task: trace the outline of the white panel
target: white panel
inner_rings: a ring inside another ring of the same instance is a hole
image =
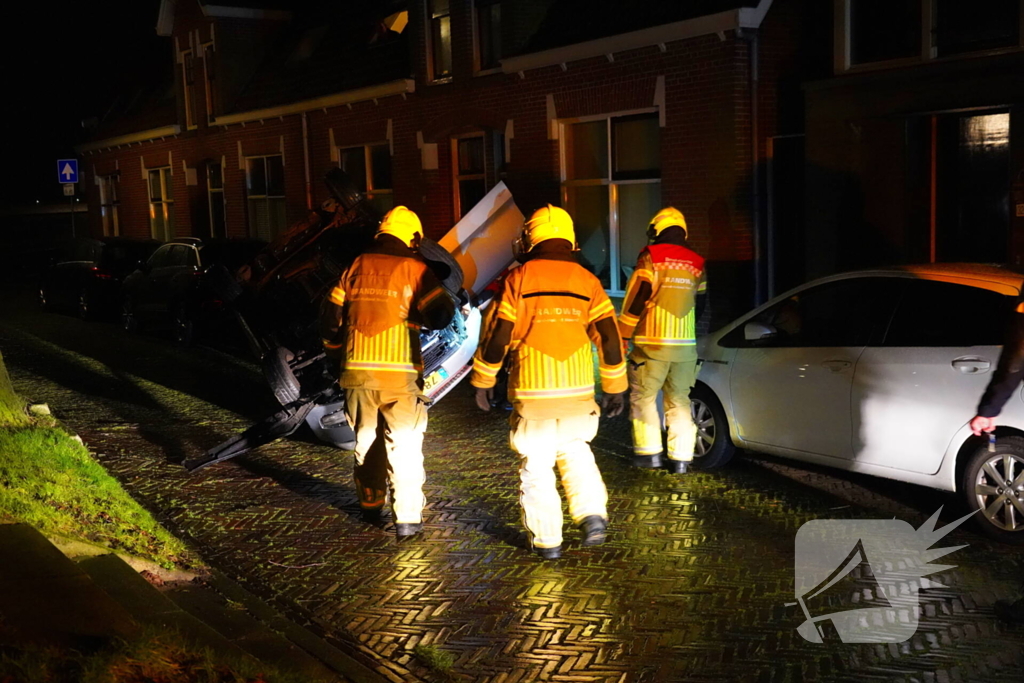
[[[505,162],[509,163],[511,159],[511,141],[514,137],[514,130],[513,119],[508,119],[506,123],[504,138],[504,144]]]

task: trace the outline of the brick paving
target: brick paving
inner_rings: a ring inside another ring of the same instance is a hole
[[[416,644],[433,645],[455,655],[455,680],[510,683],[516,681],[917,681],[1024,680],[1024,630],[996,623],[990,606],[996,599],[1012,597],[1024,571],[1018,550],[996,545],[969,531],[954,531],[950,543],[971,545],[946,559],[959,567],[937,576],[947,587],[921,593],[922,615],[918,633],[906,643],[875,645],[810,644],[795,633],[804,616],[793,602],[793,539],[801,523],[814,518],[884,518],[896,515],[918,526],[945,497],[908,486],[896,486],[768,461],[742,461],[722,472],[677,476],[628,468],[623,459],[629,441],[624,419],[604,423],[594,446],[610,492],[611,538],[604,546],[582,548],[576,530],[566,529],[566,555],[558,562],[544,562],[529,554],[518,519],[516,459],[507,447],[506,415],[476,413],[466,385],[432,409],[426,442],[427,506],[423,535],[397,543],[389,517],[376,526],[361,521],[353,489],[350,456],[299,437],[192,475],[176,464],[209,448],[274,407],[255,368],[211,349],[181,351],[155,337],[130,337],[111,327],[0,303],[0,347],[19,392],[51,407],[146,506],[197,548],[205,559],[395,682],[438,679],[411,653]],[[836,599],[835,610],[852,605],[855,594],[870,587],[860,578]]]

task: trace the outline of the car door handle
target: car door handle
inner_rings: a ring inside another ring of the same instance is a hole
[[[987,372],[991,369],[991,362],[985,359],[979,358],[960,358],[952,361],[951,366],[964,374],[975,374]]]
[[[834,372],[838,372],[850,368],[853,362],[844,360],[826,360],[821,364]]]

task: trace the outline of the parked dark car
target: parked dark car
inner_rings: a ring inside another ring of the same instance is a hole
[[[107,237],[98,239],[78,238],[63,247],[55,263],[48,268],[40,279],[39,290],[39,303],[45,309],[75,311],[83,319],[116,315],[119,309],[121,285],[126,276],[149,258],[161,243],[154,240],[142,241],[119,237]]]
[[[218,295],[219,290],[208,285],[208,280],[234,271],[249,261],[267,245],[264,241],[249,239],[227,240],[201,240],[197,238],[180,238],[161,246],[122,283],[121,320],[123,328],[129,331],[138,331],[142,329],[169,330],[177,343],[188,346],[198,338],[211,334],[223,321],[223,303]]]

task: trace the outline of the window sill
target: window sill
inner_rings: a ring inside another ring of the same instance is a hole
[[[835,76],[857,74],[896,69],[921,65],[946,63],[959,60],[983,58],[1018,53],[1024,51],[1024,47],[1014,46],[1011,47],[925,58],[921,56],[916,56],[852,65],[835,72]]]
[[[427,85],[430,86],[449,84],[453,82],[453,77],[450,76],[442,78],[427,81]]]
[[[479,70],[474,73],[474,77],[478,77],[494,75],[503,73],[501,67],[500,66],[492,68]]]

